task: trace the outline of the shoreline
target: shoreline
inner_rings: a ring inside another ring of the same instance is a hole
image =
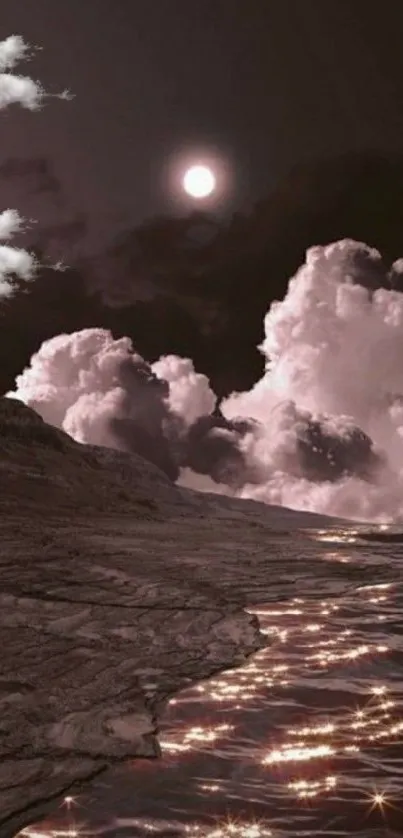
[[[0,598],[0,641],[9,652],[1,666],[2,725],[9,728],[1,753],[0,778],[13,778],[13,793],[0,791],[0,838],[14,838],[22,829],[48,815],[56,801],[72,791],[75,783],[85,783],[115,763],[135,758],[159,758],[157,726],[168,700],[192,684],[242,664],[248,657],[271,644],[266,635],[260,633],[259,618],[243,609],[262,601],[262,588],[277,599],[280,584],[287,598],[297,595],[301,582],[296,556],[313,549],[311,563],[319,561],[324,546],[291,531],[275,530],[267,507],[266,525],[256,527],[255,522],[223,515],[216,519],[131,520],[127,515],[99,519],[81,518],[52,525],[51,517],[36,531],[31,517],[18,519],[13,515],[1,523],[0,563],[3,583]],[[13,546],[11,563],[5,562],[10,542]],[[298,551],[292,558],[291,540]],[[9,656],[7,678],[3,672]],[[35,633],[40,643],[31,643]]]
[[[86,786],[111,766],[136,758],[159,759],[161,754],[158,738],[158,724],[168,701],[193,684],[240,665],[255,652],[270,645],[266,637],[260,632],[258,619],[254,615],[212,599],[206,606],[207,612],[200,608],[186,609],[188,633],[185,653],[181,665],[174,670],[171,664],[167,673],[162,672],[152,696],[145,683],[142,689],[137,682],[137,695],[118,707],[104,694],[103,703],[107,712],[98,720],[103,729],[89,739],[85,729],[93,720],[95,709],[89,708],[87,721],[66,717],[64,708],[54,708],[55,713],[65,717],[57,726],[57,736],[53,725],[53,744],[49,738],[49,725],[41,736],[33,735],[34,745],[22,744],[21,756],[27,750],[36,750],[36,756],[27,759],[31,763],[39,759],[42,763],[36,781],[33,775],[23,777],[21,787],[13,789],[19,799],[29,790],[31,801],[12,808],[4,818],[8,794],[0,790],[0,838],[14,838],[24,829],[49,815],[60,798],[75,791],[82,785]],[[21,759],[15,753],[3,753],[0,775],[12,770],[16,757],[22,769]],[[177,636],[173,636],[170,644],[166,644],[162,654],[170,655],[177,653]],[[0,618],[0,635],[7,622],[4,595],[0,595],[2,610]],[[201,644],[206,646],[207,655],[202,659],[197,659]],[[199,633],[193,633],[189,615],[200,628]],[[23,608],[22,597],[18,603],[9,601],[9,606]],[[44,776],[49,769],[57,771],[58,777]],[[130,681],[138,680],[140,671],[133,671]],[[68,762],[73,761],[69,766],[63,752],[68,749]],[[40,751],[48,753],[39,757]],[[151,611],[151,620],[156,612]]]
[[[49,804],[70,791],[74,782],[82,782],[115,762],[138,757],[155,758],[159,754],[156,738],[157,719],[167,700],[190,684],[235,666],[267,644],[256,617],[242,609],[261,601],[262,588],[276,597],[279,584],[284,597],[299,595],[307,570],[325,578],[329,570],[320,561],[324,548],[311,534],[321,526],[338,527],[338,520],[216,495],[201,494],[176,486],[154,466],[135,455],[74,442],[67,434],[46,424],[34,411],[15,399],[0,399],[0,641],[3,653],[0,659],[0,838],[10,838],[48,813]]]

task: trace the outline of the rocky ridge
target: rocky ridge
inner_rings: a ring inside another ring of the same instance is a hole
[[[0,403],[0,643],[0,838],[10,838],[26,825],[42,818],[57,800],[106,769],[113,762],[135,757],[152,758],[159,756],[158,719],[168,698],[191,682],[237,664],[266,643],[255,617],[243,608],[260,601],[262,587],[275,574],[290,595],[302,589],[301,551],[320,567],[320,551],[309,533],[329,520],[248,501],[198,493],[175,486],[157,468],[134,455],[76,443],[67,434],[46,424],[36,413],[15,399],[1,398]],[[284,562],[284,542],[290,557],[289,532],[296,528],[302,533],[292,571]]]

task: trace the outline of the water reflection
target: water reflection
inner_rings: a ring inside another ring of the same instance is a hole
[[[161,748],[168,753],[174,754],[180,752],[184,752],[192,749],[198,743],[206,745],[215,742],[222,733],[234,730],[234,726],[226,724],[220,724],[213,727],[194,726],[189,728],[186,732],[180,731],[172,734],[171,738],[160,739]]]
[[[353,583],[345,585],[343,593],[330,580],[326,596],[312,578],[311,590],[304,589],[305,596],[252,608],[271,644],[241,666],[188,689],[170,701],[161,731],[162,762],[146,765],[139,760],[120,772],[117,782],[94,797],[87,807],[87,824],[72,815],[78,799],[66,805],[43,833],[39,828],[24,831],[28,838],[77,837],[102,820],[96,817],[97,804],[103,812],[102,830],[116,837],[129,828],[131,837],[155,831],[168,836],[186,834],[211,838],[282,838],[286,836],[340,836],[352,833],[367,838],[370,829],[399,828],[402,820],[403,732],[402,693],[402,587],[399,582],[401,565],[395,565],[395,582]],[[358,578],[361,566],[366,572],[368,559],[342,549],[323,552],[323,561],[353,563]],[[321,532],[317,535],[345,545],[343,531]],[[135,788],[142,805],[134,803],[131,789]]]
[[[258,822],[253,823],[239,823],[230,820],[211,830],[207,830],[200,826],[194,825],[191,827],[186,827],[186,832],[205,838],[225,838],[228,836],[233,836],[233,838],[269,838],[274,834]]]

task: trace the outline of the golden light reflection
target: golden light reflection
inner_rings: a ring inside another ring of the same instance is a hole
[[[382,637],[363,634],[362,623],[358,629],[350,619],[359,609],[368,616],[377,633],[382,630],[377,623],[387,619],[388,598],[393,590],[392,582],[357,587],[347,596],[306,600],[299,597],[287,602],[278,602],[248,610],[258,617],[262,633],[268,638],[269,646],[257,653],[242,666],[191,687],[170,701],[174,718],[164,726],[160,739],[163,755],[178,756],[185,753],[217,748],[223,751],[237,743],[238,720],[242,721],[237,712],[252,702],[252,711],[263,702],[281,707],[282,718],[289,700],[288,726],[278,725],[272,742],[265,734],[250,758],[260,766],[265,779],[268,773],[292,795],[301,800],[332,794],[343,783],[340,760],[348,756],[352,763],[364,750],[369,751],[381,743],[399,741],[403,731],[403,719],[399,716],[400,708],[387,684],[374,678],[369,690],[352,695],[348,691],[350,673],[367,673],[390,649]],[[346,685],[345,702],[354,705],[306,709],[296,701],[299,688],[313,679],[319,690],[328,677]],[[210,838],[265,838],[272,834],[265,824],[229,821],[210,830],[195,824],[185,828],[187,832]],[[72,823],[69,829],[50,832],[26,830],[22,833],[29,838],[79,838],[80,831]],[[198,788],[209,795],[226,795],[226,788],[213,775],[211,781],[200,783]],[[381,809],[389,804],[386,792],[377,790],[369,799],[373,807]],[[198,708],[190,724],[179,723],[181,704]],[[76,798],[65,797],[64,804],[69,811]],[[212,713],[217,713],[219,721],[211,724]],[[202,713],[209,716],[209,722],[204,722]],[[224,714],[228,721],[221,723]],[[368,674],[363,679],[368,685]]]
[[[325,673],[336,666],[357,665],[360,661],[373,660],[388,652],[388,645],[380,643],[362,642],[360,635],[351,628],[344,628],[343,605],[339,602],[322,599],[315,604],[295,597],[291,602],[256,608],[252,612],[258,616],[262,631],[270,638],[270,646],[256,654],[242,668],[228,671],[192,689],[195,694],[202,694],[205,701],[237,710],[248,702],[258,700],[262,693],[267,697],[267,690],[276,691],[290,687],[302,677],[305,671]],[[335,718],[328,718],[313,725],[292,726],[286,734],[284,741],[276,744],[270,752],[262,755],[262,762],[267,766],[280,762],[287,763],[306,761],[312,762],[341,753],[357,753],[364,746],[382,739],[391,739],[401,732],[403,724],[399,719],[392,719],[393,699],[386,695],[386,685],[374,683],[369,703],[346,714],[337,713]],[[392,586],[389,582],[375,585],[361,586],[356,592],[369,607],[375,591],[386,598]],[[191,738],[191,729],[187,733],[183,733],[180,746],[185,750],[197,745],[197,737]],[[208,741],[207,728],[205,733],[200,735],[200,741]],[[321,620],[315,619],[315,609]]]
[[[378,809],[381,813],[385,819],[386,809],[388,808],[395,809],[399,808],[394,805],[392,798],[388,795],[386,791],[381,792],[377,790],[370,795],[366,795],[366,799],[365,802],[368,802],[369,809],[368,810],[368,814],[371,814],[374,810]]]
[[[387,711],[396,705],[392,700],[382,700],[375,705],[373,695],[384,696],[386,690],[385,685],[373,687],[372,694],[364,707],[354,711],[351,715],[347,713],[340,716],[337,723],[335,722],[290,728],[287,733],[291,741],[287,741],[279,746],[275,746],[262,760],[263,765],[272,765],[282,762],[308,761],[329,756],[341,755],[345,753],[358,753],[364,748],[381,739],[391,741],[403,731],[403,721],[391,718],[391,714]],[[354,731],[354,738],[358,739],[357,731],[359,731],[359,744],[348,742],[350,731]],[[322,737],[322,742],[318,744],[308,741],[317,739]],[[301,740],[294,745],[291,740],[298,737]]]
[[[51,829],[48,831],[39,831],[29,827],[22,830],[17,836],[27,836],[27,838],[78,838],[81,834],[76,828],[58,829]]]
[[[219,724],[214,726],[201,726],[203,725],[189,727],[186,731],[178,730],[160,740],[162,750],[172,754],[189,751],[201,745],[209,745],[216,742],[220,736],[233,730],[233,726],[226,724]]]
[[[325,530],[318,530],[313,533],[315,540],[323,542],[352,544],[356,543],[360,535],[360,530],[349,530],[337,529],[331,530],[327,529]]]
[[[322,617],[317,621],[311,602],[306,609],[303,599],[290,604],[256,609],[262,629],[272,641],[270,647],[258,653],[239,669],[230,671],[194,688],[194,693],[201,695],[207,701],[239,710],[247,702],[258,699],[262,692],[282,690],[299,680],[305,671],[319,666],[324,673],[337,666],[355,665],[359,660],[372,660],[388,652],[387,644],[362,642],[360,635],[351,628],[344,628],[341,604],[325,600],[317,601],[316,613]],[[369,694],[362,699],[361,706],[340,710],[314,723],[295,724],[283,732],[282,739],[261,755],[261,764],[267,770],[276,770],[276,766],[286,766],[288,772],[297,766],[304,766],[304,776],[295,778],[284,776],[285,787],[300,800],[332,794],[340,779],[329,771],[331,761],[344,755],[356,756],[365,749],[375,747],[378,741],[392,741],[403,732],[403,721],[392,715],[396,704],[385,683],[374,683]],[[382,605],[386,600],[389,583],[381,586],[365,586],[359,589],[364,603],[372,605],[374,591],[382,590]],[[203,735],[199,733],[199,738],[183,735],[182,742],[185,747],[197,747]],[[203,790],[218,793],[222,791],[217,783],[203,785]],[[385,800],[384,796],[375,798],[378,806]]]
[[[322,779],[318,780],[298,780],[288,783],[288,788],[295,793],[299,799],[313,798],[324,792],[329,792],[337,787],[338,778],[334,776],[326,776]]]
[[[272,838],[273,834],[271,830],[267,828],[263,821],[253,820],[255,821],[245,821],[228,819],[211,828],[205,827],[198,825],[186,825],[185,830],[187,834],[196,834],[202,838],[227,838],[231,835],[231,838]]]
[[[376,585],[367,585],[355,590],[350,603],[345,600],[320,599],[315,604],[298,597],[288,602],[252,609],[259,619],[262,632],[269,638],[270,646],[256,654],[241,668],[224,673],[194,688],[194,694],[201,694],[204,700],[237,711],[248,702],[257,701],[269,691],[273,696],[299,682],[307,670],[311,676],[322,677],[335,668],[366,665],[366,661],[373,662],[388,652],[388,645],[378,642],[364,642],[360,632],[344,626],[350,619],[343,616],[343,609],[357,610],[357,596],[365,609],[381,608],[386,605],[392,583],[381,583]],[[337,708],[325,718],[290,725],[268,751],[262,744],[260,761],[266,770],[275,770],[278,765],[286,767],[288,772],[295,766],[304,766],[304,777],[284,777],[285,787],[299,798],[313,798],[333,791],[339,780],[329,769],[335,758],[358,755],[365,749],[376,747],[378,741],[393,741],[403,732],[403,722],[395,714],[395,702],[384,683],[374,682],[369,694],[362,697],[358,707],[343,709]],[[189,740],[184,735],[181,741],[189,747]]]
[[[219,784],[215,783],[204,783],[199,786],[201,790],[210,792],[215,793],[220,791],[221,790],[221,786]]]
[[[250,821],[234,820],[229,818],[224,821],[217,823],[210,827],[201,825],[196,823],[184,825],[183,830],[186,835],[196,835],[201,838],[272,838],[273,834],[272,832],[263,821],[255,820]],[[85,833],[80,833],[74,830],[69,830],[51,829],[48,831],[41,831],[28,828],[21,831],[18,835],[28,838],[79,838],[80,834],[84,837]],[[154,832],[159,831],[157,824],[147,822],[142,819],[139,825],[146,832]],[[135,825],[136,819],[130,819],[130,824]]]
[[[337,563],[346,564],[351,562],[351,558],[348,554],[344,553],[340,549],[335,551],[329,550],[323,551],[322,558],[328,561]],[[316,539],[321,541],[324,539]]]
[[[307,726],[300,729],[289,729],[289,735],[300,736],[317,736],[330,734],[335,731],[335,724],[331,723],[321,725],[319,724],[316,726],[311,727]]]
[[[19,832],[17,838],[20,836],[25,836],[25,838],[80,838],[85,835],[82,830],[82,824],[77,824],[73,815],[72,809],[79,805],[77,796],[68,795],[63,798],[59,808],[64,808],[66,811],[67,825],[63,828],[56,827],[46,830],[38,829],[38,826],[28,827]]]
[[[280,748],[272,751],[262,760],[262,765],[270,765],[282,762],[291,762],[302,761],[329,756],[336,752],[330,745],[324,744],[316,746],[299,746],[294,747],[287,743],[280,746]]]

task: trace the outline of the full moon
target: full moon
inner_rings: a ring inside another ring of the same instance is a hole
[[[193,165],[187,170],[183,179],[183,186],[187,194],[194,198],[198,199],[207,197],[214,191],[216,184],[216,179],[214,173],[209,167],[202,165]]]

